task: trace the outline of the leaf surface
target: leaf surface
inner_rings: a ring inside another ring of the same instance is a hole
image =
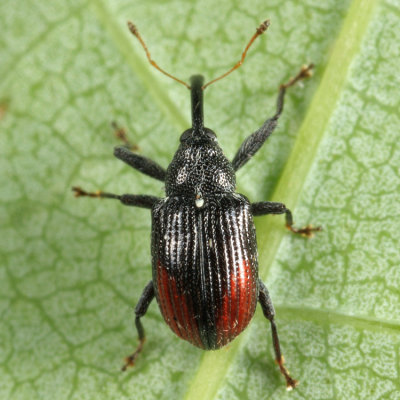
[[[243,140],[274,112],[278,85],[294,75],[302,64],[312,61],[317,65],[314,78],[289,90],[279,127],[258,154],[237,174],[238,190],[254,201],[279,200],[292,209],[298,226],[312,222],[325,230],[309,241],[286,233],[281,215],[256,218],[261,276],[268,286],[276,308],[278,328],[287,366],[301,384],[289,397],[296,399],[400,399],[399,369],[400,309],[399,200],[400,178],[399,118],[400,4],[395,0],[229,2],[195,1],[148,1],[36,2],[4,0],[0,6],[0,21],[4,31],[0,40],[0,315],[0,399],[277,399],[289,398],[274,360],[268,324],[259,309],[250,327],[226,349],[204,353],[174,336],[163,321],[156,304],[152,304],[143,322],[147,333],[146,347],[134,369],[122,375],[119,371],[123,358],[137,345],[132,311],[150,276],[150,218],[147,210],[125,208],[116,202],[73,198],[70,187],[74,185],[117,193],[142,193],[163,196],[163,186],[112,158],[113,138],[110,123],[113,119],[126,128],[141,153],[167,167],[177,147],[180,133],[190,125],[189,91],[150,68],[140,47],[126,28],[126,20],[135,21],[154,58],[161,67],[185,80],[193,73],[203,73],[208,81],[231,67],[238,60],[246,42],[262,19],[271,18],[269,32],[255,42],[242,68],[228,78],[208,88],[205,94],[205,123],[216,132],[226,154],[231,158]]]

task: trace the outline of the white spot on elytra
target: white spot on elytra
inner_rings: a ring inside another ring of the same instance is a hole
[[[195,201],[196,207],[201,208],[204,204],[204,198],[203,200],[202,195],[199,191],[196,195]]]
[[[197,199],[196,198],[195,203],[198,208],[201,208],[204,204],[204,199],[200,198],[201,199]]]

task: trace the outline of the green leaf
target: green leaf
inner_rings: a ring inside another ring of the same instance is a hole
[[[0,399],[278,399],[289,398],[273,357],[269,325],[259,309],[250,327],[225,349],[206,353],[175,337],[164,322],[154,302],[143,321],[147,334],[146,346],[135,367],[123,375],[119,370],[125,356],[137,345],[132,311],[150,276],[150,218],[147,210],[122,207],[118,202],[74,198],[70,188],[74,185],[117,193],[143,193],[163,196],[163,185],[136,172],[111,157],[115,139],[109,125],[113,119],[126,128],[142,154],[151,157],[166,167],[177,147],[180,133],[190,125],[189,91],[158,73],[147,63],[142,49],[126,28],[126,20],[134,20],[158,65],[184,80],[199,71],[209,80],[227,70],[238,60],[246,42],[263,19],[271,18],[270,30],[254,43],[242,68],[228,78],[210,87],[205,94],[205,124],[216,131],[225,153],[231,158],[244,138],[274,112],[278,85],[294,75],[302,63],[315,62],[315,77],[289,90],[279,127],[258,154],[237,174],[238,190],[253,201],[270,200],[283,202],[292,209],[298,226],[311,222],[325,229],[309,241],[286,233],[282,216],[256,218],[261,276],[270,290],[277,312],[276,319],[287,366],[301,385],[289,395],[294,399],[400,399],[400,270],[399,266],[400,180],[399,120],[400,4],[395,0],[230,2],[192,1],[101,2],[19,1],[4,0],[0,5],[0,77],[0,364]]]

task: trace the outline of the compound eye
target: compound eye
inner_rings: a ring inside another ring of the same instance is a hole
[[[180,139],[181,142],[188,140],[192,134],[192,129],[187,129],[189,130],[184,131],[181,136]]]
[[[207,129],[205,132],[206,136],[210,139],[216,141],[216,134],[211,130]]]

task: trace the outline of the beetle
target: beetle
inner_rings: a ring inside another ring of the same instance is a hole
[[[190,85],[164,71],[153,60],[135,25],[127,22],[131,33],[136,36],[144,49],[149,62],[158,70],[187,87],[191,93],[192,127],[183,132],[180,138],[180,145],[167,169],[153,161],[131,151],[126,145],[115,147],[114,155],[130,166],[149,176],[165,183],[166,198],[159,198],[151,195],[115,194],[100,191],[88,192],[78,187],[73,187],[76,197],[84,196],[115,199],[126,205],[150,209],[152,216],[151,245],[152,263],[152,278],[145,288],[135,309],[135,323],[139,340],[137,348],[126,360],[123,370],[132,365],[142,350],[145,339],[144,329],[141,320],[155,297],[164,320],[176,335],[198,347],[207,350],[219,349],[229,343],[245,329],[253,317],[258,302],[270,323],[276,361],[285,380],[288,390],[295,388],[298,382],[291,377],[284,364],[274,317],[275,313],[267,288],[258,275],[258,268],[256,235],[253,217],[269,214],[285,214],[287,228],[294,233],[309,237],[322,228],[309,225],[301,229],[293,227],[292,212],[282,203],[265,201],[252,203],[243,195],[236,192],[235,172],[249,161],[272,133],[283,110],[286,89],[311,75],[313,65],[303,66],[298,74],[280,87],[275,114],[243,142],[232,161],[228,160],[219,146],[214,132],[204,126],[203,107],[203,94],[206,87],[229,74],[241,66],[251,45],[256,38],[268,29],[270,23],[267,19],[259,26],[247,45],[239,62],[225,74],[205,84],[202,75],[195,75],[190,78]],[[126,137],[119,131],[119,137]]]

